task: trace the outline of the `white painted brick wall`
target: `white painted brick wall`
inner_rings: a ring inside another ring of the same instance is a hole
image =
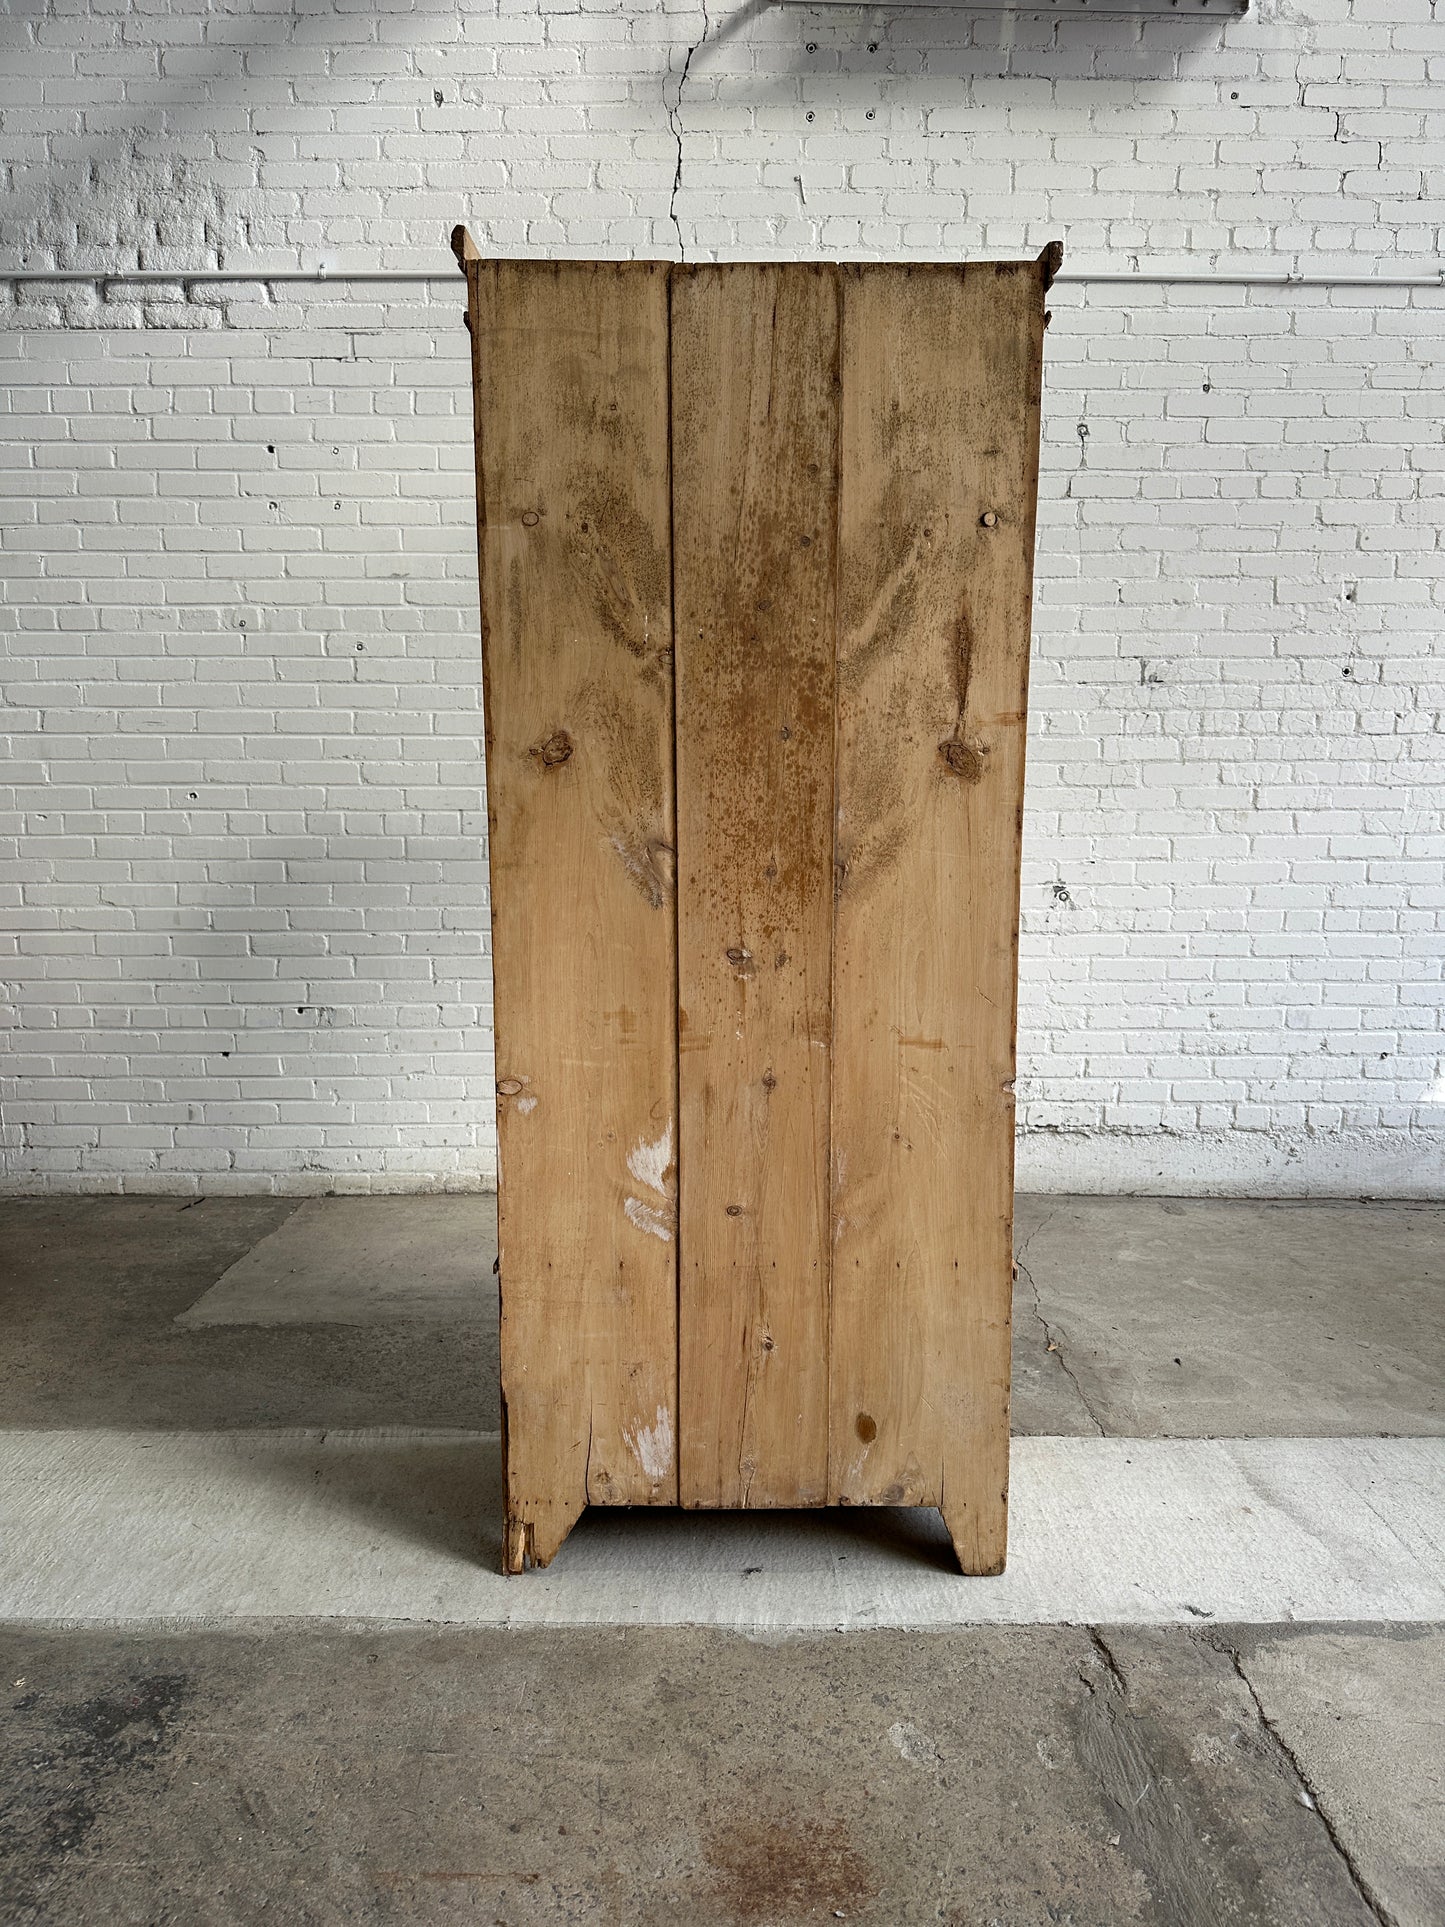
[[[0,377],[8,418],[0,515],[8,766],[0,793],[4,1180],[11,1188],[366,1189],[485,1183],[494,1172],[474,542],[461,281],[431,285],[0,288]],[[1057,287],[1049,346],[1024,894],[1019,1176],[1040,1187],[1440,1193],[1445,1133],[1442,997],[1445,292],[1107,285]],[[1347,277],[1436,273],[1445,218],[1445,40],[1426,0],[1291,0],[1239,22],[1082,20],[850,9],[428,4],[358,8],[13,0],[0,29],[0,247],[23,266],[449,268],[445,235],[463,217],[484,248],[517,253],[957,257],[1068,243],[1070,270],[1301,271]]]

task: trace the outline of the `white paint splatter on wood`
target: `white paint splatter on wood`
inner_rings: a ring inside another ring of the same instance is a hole
[[[628,1197],[624,1204],[625,1215],[636,1228],[667,1241],[672,1240],[671,1215],[634,1197]]]
[[[665,1197],[667,1193],[666,1176],[672,1161],[673,1127],[670,1119],[663,1132],[655,1142],[639,1141],[627,1158],[628,1169],[637,1181]]]
[[[632,1196],[625,1199],[624,1210],[629,1221],[640,1230],[670,1242],[675,1224],[675,1205],[668,1188],[668,1174],[672,1163],[673,1125],[670,1119],[662,1133],[655,1141],[641,1139],[627,1157],[628,1170],[637,1182],[654,1192],[660,1204]]]
[[[658,1406],[654,1424],[649,1427],[623,1428],[623,1440],[635,1455],[646,1477],[655,1484],[660,1483],[671,1471],[673,1460],[673,1435],[670,1414],[665,1406]]]

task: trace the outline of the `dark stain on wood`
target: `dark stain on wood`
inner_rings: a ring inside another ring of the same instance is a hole
[[[960,608],[954,620],[951,637],[958,720],[961,726],[967,714],[974,648],[972,628],[966,611]]]
[[[839,660],[840,685],[856,690],[893,654],[899,639],[912,632],[920,586],[920,560],[934,540],[930,514],[919,499],[918,482],[912,473],[889,475],[874,538],[874,553],[864,558],[851,549],[838,559],[843,572],[839,600],[848,607],[860,603],[859,584],[872,590],[866,617],[849,638]]]
[[[649,612],[666,606],[670,595],[670,565],[648,517],[616,477],[598,469],[580,469],[574,478],[575,502],[568,519],[568,557],[580,586],[605,633],[632,656],[644,661],[655,650],[659,639],[649,634]],[[663,673],[654,655],[650,672]]]
[[[647,715],[652,699],[636,683],[596,678],[580,683],[569,706],[585,727],[584,748],[600,760],[606,783],[594,795],[600,802],[596,823],[603,840],[621,862],[628,878],[654,908],[660,908],[675,891],[675,852],[666,831],[666,796],[670,773],[663,768],[656,731],[647,727]]]
[[[953,621],[950,638],[950,650],[957,706],[957,716],[952,734],[938,745],[939,753],[948,769],[969,785],[979,782],[985,772],[986,743],[966,740],[965,731],[974,658],[974,637],[967,611],[960,607]]]

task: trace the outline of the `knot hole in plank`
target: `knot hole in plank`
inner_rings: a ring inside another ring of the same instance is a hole
[[[938,744],[939,754],[949,769],[968,783],[977,783],[984,774],[986,747],[980,744],[971,744],[953,736]]]
[[[566,729],[556,729],[540,743],[533,746],[530,753],[546,770],[558,767],[570,759],[575,748]]]

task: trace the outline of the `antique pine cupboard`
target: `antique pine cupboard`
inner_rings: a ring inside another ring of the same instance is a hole
[[[459,228],[473,360],[495,987],[506,1569],[549,1562],[586,1504],[766,1507],[875,1504],[940,1507],[964,1572],[1000,1571],[1006,1546],[1014,1067],[1019,859],[1044,302],[1061,250],[1030,262],[894,265],[605,263],[485,260]]]

